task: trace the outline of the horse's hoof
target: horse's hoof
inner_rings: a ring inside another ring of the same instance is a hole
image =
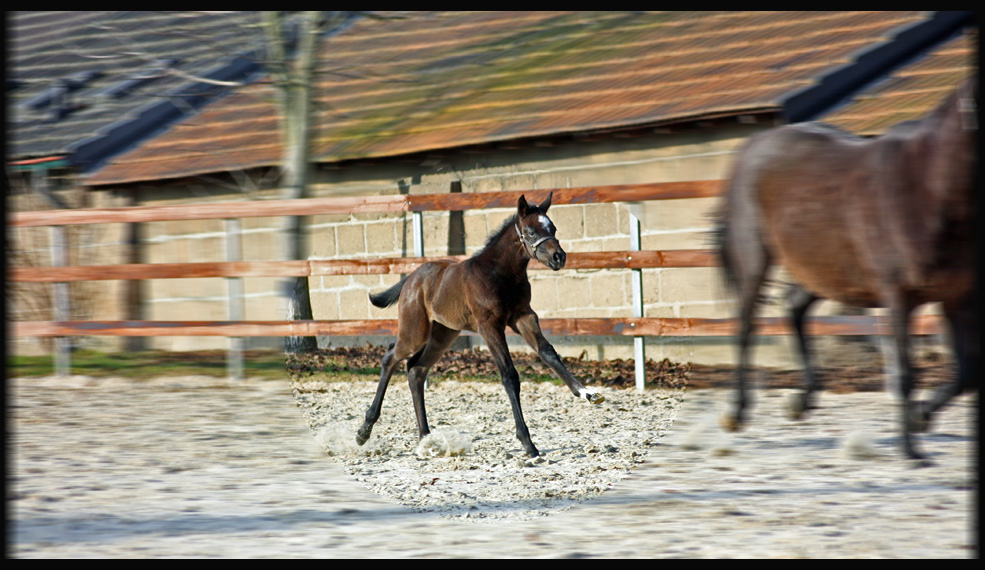
[[[724,413],[719,416],[719,424],[725,431],[732,432],[739,432],[742,428],[741,423],[735,414]]]
[[[360,429],[357,433],[356,438],[356,443],[360,446],[364,445],[369,438],[372,430],[364,430]]]
[[[909,467],[916,469],[920,469],[932,467],[936,466],[933,461],[923,457],[919,457],[917,458],[910,458],[911,462]]]
[[[933,461],[911,447],[903,451],[910,463],[908,464],[913,468],[921,468],[932,467],[935,465]]]

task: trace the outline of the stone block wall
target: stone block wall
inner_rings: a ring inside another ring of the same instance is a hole
[[[735,124],[729,127],[593,141],[454,154],[422,160],[389,161],[318,170],[313,187],[313,196],[445,193],[454,190],[468,193],[561,188],[725,178],[736,148],[750,135],[765,126]],[[307,218],[308,259],[323,260],[414,256],[413,218],[408,212],[312,215]],[[542,318],[601,317],[632,317],[630,270],[530,270],[534,308]],[[644,317],[731,318],[734,308],[715,268],[671,268],[643,270]],[[640,218],[643,250],[705,249],[711,247],[710,232],[718,198],[648,201],[632,210]],[[630,205],[606,204],[553,205],[549,213],[558,229],[558,238],[567,252],[624,251],[630,249]],[[154,279],[144,282],[144,318],[151,320],[228,320],[228,284],[225,279]],[[144,263],[165,263],[226,260],[226,234],[223,220],[148,222],[140,228]],[[315,319],[393,319],[397,309],[379,309],[369,304],[368,295],[396,283],[400,275],[313,276],[309,282]],[[509,207],[459,213],[425,212],[422,217],[425,257],[475,253],[514,210]],[[647,358],[729,364],[733,359],[732,338],[647,338]],[[141,187],[141,204],[152,205],[244,200],[244,195],[222,185],[159,184]],[[279,218],[243,218],[241,249],[245,261],[279,260]],[[284,313],[280,278],[244,278],[246,320],[281,320]],[[631,337],[556,337],[550,339],[563,356],[593,358],[632,358]],[[147,340],[148,347],[167,350],[226,349],[230,341],[221,337],[158,337]],[[759,338],[757,363],[779,366],[798,366],[788,338]],[[118,282],[106,281],[95,285],[100,307],[93,312],[94,318],[117,319]],[[373,337],[320,338],[320,345],[384,344],[392,339]],[[250,338],[246,347],[282,347],[283,340]],[[252,199],[277,199],[276,188],[250,192]],[[119,263],[119,251],[107,248],[104,263]],[[459,342],[459,346],[482,346],[481,339],[473,336]],[[766,306],[762,315],[780,315],[780,306]],[[510,337],[514,350],[526,349],[519,337]]]

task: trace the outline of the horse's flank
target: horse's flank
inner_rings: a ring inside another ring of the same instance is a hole
[[[799,283],[819,296],[857,306],[874,307],[885,304],[880,294],[886,279],[895,280],[914,304],[951,300],[966,294],[972,283],[974,263],[969,263],[973,210],[971,180],[974,150],[967,140],[974,135],[957,124],[964,120],[960,113],[947,112],[957,107],[949,100],[922,120],[902,123],[876,139],[865,139],[821,123],[794,124],[764,132],[750,140],[736,166],[725,209],[740,210],[761,228],[766,247],[776,255],[775,263],[786,266]],[[741,223],[733,211],[722,218],[730,223]]]

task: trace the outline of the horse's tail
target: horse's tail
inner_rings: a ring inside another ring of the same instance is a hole
[[[726,208],[722,207],[712,215],[714,224],[711,233],[712,248],[717,258],[721,277],[728,287],[732,290],[735,280],[734,267],[731,261],[731,257],[726,252],[727,247],[728,221]]]
[[[718,258],[721,275],[726,287],[733,293],[737,292],[739,283],[743,276],[744,258],[761,248],[759,233],[758,210],[755,206],[756,198],[756,187],[759,175],[761,158],[760,146],[770,140],[767,132],[752,137],[741,147],[732,166],[724,191],[724,197],[720,205],[713,215],[713,227],[712,232],[713,248]]]
[[[734,292],[737,279],[737,270],[731,247],[734,233],[734,225],[731,218],[734,214],[732,202],[737,191],[739,175],[739,165],[735,164],[732,175],[727,179],[724,197],[719,206],[712,215],[713,223],[711,232],[712,248],[717,258],[721,276],[726,287],[730,292]]]
[[[406,279],[404,276],[397,284],[382,292],[375,294],[370,294],[369,298],[372,304],[378,307],[383,308],[389,307],[398,300],[400,293]]]

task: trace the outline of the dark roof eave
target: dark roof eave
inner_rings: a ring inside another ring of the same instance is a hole
[[[117,121],[94,135],[70,145],[67,160],[83,173],[91,173],[113,157],[131,148],[138,143],[188,114],[188,109],[198,108],[228,92],[228,87],[205,82],[195,82],[167,95],[163,100],[153,102],[143,107],[130,116]],[[205,75],[206,79],[221,82],[247,82],[256,76],[261,67],[256,57],[245,54],[236,57]],[[174,103],[171,99],[179,100],[180,104]]]
[[[589,138],[595,136],[610,136],[622,133],[638,133],[658,129],[689,126],[708,121],[717,121],[725,119],[736,119],[746,116],[778,116],[782,111],[780,105],[765,105],[738,109],[713,111],[692,115],[638,123],[606,126],[588,129],[557,131],[519,137],[505,137],[452,146],[427,148],[404,153],[394,153],[390,152],[354,154],[340,156],[327,154],[315,158],[313,162],[323,167],[363,161],[398,160],[430,154],[454,152],[472,148],[509,144],[525,145],[534,144],[538,141],[578,138]],[[120,186],[146,183],[152,180],[136,177],[124,180],[111,180],[94,183],[90,180],[87,185],[91,187]],[[168,180],[172,181],[218,174],[217,172],[203,170],[198,172],[183,172],[167,177],[155,177],[153,181]],[[245,168],[269,168],[279,166],[275,162],[258,162]]]
[[[704,122],[738,118],[748,116],[775,115],[782,114],[782,107],[778,104],[729,110],[710,111],[698,114],[630,124],[618,124],[581,129],[563,130],[530,134],[518,137],[509,137],[493,138],[452,146],[427,148],[404,153],[394,153],[390,152],[354,154],[340,156],[329,153],[320,155],[313,160],[319,164],[327,164],[361,160],[376,160],[438,152],[447,152],[461,149],[493,145],[531,143],[536,141],[605,136],[622,133],[648,131],[656,129],[688,126]]]
[[[801,122],[813,120],[834,108],[875,81],[882,79],[894,70],[902,67],[941,43],[954,36],[976,22],[975,11],[938,11],[926,20],[909,25],[898,30],[893,38],[858,53],[852,61],[831,71],[812,85],[793,91],[783,101],[784,112],[789,122]]]

